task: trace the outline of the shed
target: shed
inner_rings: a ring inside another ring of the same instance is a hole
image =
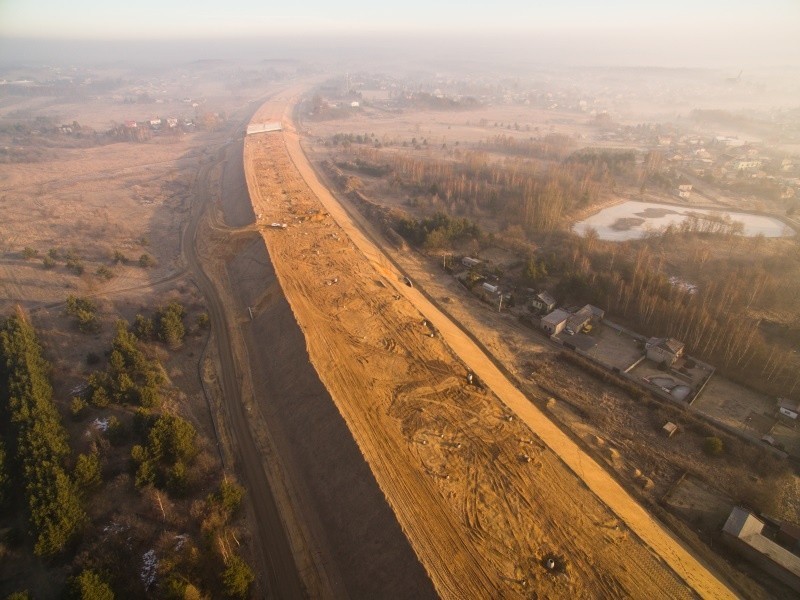
[[[778,412],[785,417],[793,420],[797,420],[800,413],[800,404],[789,400],[788,399],[778,398],[777,401]]]
[[[464,266],[468,268],[473,268],[483,263],[483,261],[472,257],[464,256],[461,261]]]
[[[668,438],[672,437],[678,430],[678,426],[671,422],[667,422],[662,428],[662,430]]]
[[[551,335],[557,334],[563,330],[567,321],[571,315],[567,311],[560,309],[556,309],[544,317],[541,321],[542,329],[546,332]]]
[[[486,291],[490,293],[496,294],[499,293],[499,286],[489,284],[485,282],[482,284],[482,288]]]

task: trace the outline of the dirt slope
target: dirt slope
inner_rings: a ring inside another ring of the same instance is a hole
[[[360,448],[409,541],[442,597],[526,597],[534,593],[544,597],[692,597],[692,589],[704,597],[731,597],[729,590],[700,565],[605,473],[523,397],[465,335],[414,290],[404,285],[382,254],[360,231],[316,179],[301,152],[296,134],[289,132],[249,136],[245,142],[245,167],[255,214],[262,214],[261,224],[288,223],[286,230],[264,226],[263,233],[277,276],[306,339],[311,360]],[[253,122],[274,120],[284,114],[288,98],[286,94],[264,105]],[[486,382],[491,392],[466,385],[466,365]],[[543,567],[550,556],[556,559],[555,573]]]

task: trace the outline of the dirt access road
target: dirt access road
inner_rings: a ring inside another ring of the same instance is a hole
[[[233,138],[221,139],[206,163],[201,166],[194,185],[191,213],[181,241],[182,251],[195,282],[207,300],[219,361],[219,375],[227,427],[234,451],[240,475],[248,491],[254,526],[253,536],[255,545],[260,593],[270,597],[293,598],[303,597],[305,593],[295,563],[284,521],[278,507],[262,453],[251,429],[251,420],[242,401],[242,377],[236,358],[242,345],[237,330],[233,328],[220,291],[223,287],[219,265],[209,260],[202,251],[208,244],[208,221],[219,194],[236,194],[235,184],[226,186],[225,170],[231,161],[231,171],[241,170],[241,159],[236,165],[237,151],[242,139],[235,134],[245,129],[249,114],[232,131]]]
[[[524,397],[465,334],[417,290],[404,285],[401,275],[314,175],[291,124],[292,93],[279,94],[261,108],[252,122],[283,120],[286,131],[248,136],[245,141],[245,169],[255,213],[262,215],[262,223],[285,222],[288,228],[261,228],[280,284],[306,337],[309,355],[438,593],[444,597],[529,597],[531,592],[548,597],[608,597],[627,596],[732,598],[730,590],[702,565],[603,470]],[[489,390],[465,385],[467,370],[477,374]],[[556,561],[555,571],[544,567],[550,557]]]

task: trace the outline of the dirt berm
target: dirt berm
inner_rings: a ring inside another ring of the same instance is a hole
[[[270,443],[260,443],[261,450],[270,449],[281,458],[266,456],[265,460],[280,463],[284,485],[291,497],[293,514],[301,520],[311,547],[293,544],[295,552],[312,551],[315,557],[294,557],[300,567],[323,570],[330,584],[327,593],[355,598],[434,598],[436,592],[397,522],[351,434],[309,360],[305,340],[278,283],[262,237],[249,229],[255,218],[243,178],[240,150],[224,167],[220,206],[226,227],[238,228],[225,249],[227,278],[237,305],[226,312],[241,316],[234,320],[246,343],[255,406],[248,408],[257,439],[266,437],[257,428],[267,426]],[[320,576],[301,572],[300,576],[307,584]],[[312,584],[306,590],[320,589]]]
[[[335,563],[325,566],[338,574],[348,595],[354,598],[436,598],[433,587],[408,543],[345,423],[309,361],[302,333],[277,282],[263,239],[254,238],[228,265],[228,273],[240,303],[240,313],[245,314],[250,306],[255,318],[241,327],[248,349],[256,402],[267,423],[279,454],[293,476],[295,489],[308,504],[299,511],[301,516],[316,521],[315,540]]]

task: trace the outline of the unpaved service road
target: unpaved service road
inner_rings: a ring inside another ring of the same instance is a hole
[[[609,475],[534,407],[455,324],[437,310],[419,291],[404,284],[400,274],[314,176],[289,120],[290,94],[278,95],[259,110],[253,123],[282,119],[288,131],[250,136],[245,140],[245,167],[250,193],[275,271],[306,340],[311,359],[438,593],[448,598],[523,597],[610,597],[691,598],[695,593],[708,598],[732,598],[731,592],[638,504]],[[478,374],[487,390],[465,384],[468,370]],[[286,229],[269,227],[271,222],[287,224]],[[545,568],[549,558],[556,568]]]

